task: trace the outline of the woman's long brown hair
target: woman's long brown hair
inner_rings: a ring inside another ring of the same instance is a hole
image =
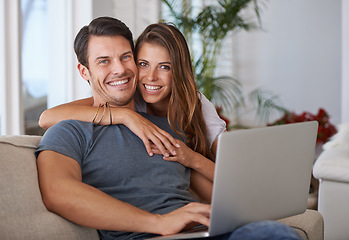
[[[206,138],[206,126],[202,112],[202,106],[194,76],[189,49],[186,41],[182,33],[173,25],[165,23],[157,23],[148,26],[139,37],[136,43],[136,60],[137,58],[137,53],[143,42],[160,45],[168,50],[171,62],[172,78],[172,90],[167,111],[167,116],[170,126],[176,133],[180,135],[184,134],[186,138],[186,144],[195,151],[200,153],[205,156],[212,158],[210,147]]]

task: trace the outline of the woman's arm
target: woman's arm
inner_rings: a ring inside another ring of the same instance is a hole
[[[211,181],[201,174],[194,170],[193,169],[191,173],[190,184],[190,191],[193,196],[198,200],[203,203],[207,203],[209,204],[211,203],[213,187],[213,182]]]
[[[97,107],[92,107],[93,103],[93,97],[78,100],[64,104],[45,110],[41,115],[39,121],[39,126],[44,129],[47,129],[57,123],[61,121],[70,119],[86,121],[91,121],[95,113],[96,113]]]
[[[203,202],[210,203],[212,194],[212,190],[214,177],[215,165],[214,161],[205,157],[199,153],[196,152],[191,149],[182,142],[179,142],[180,146],[181,147],[176,150],[177,154],[176,156],[165,157],[162,159],[169,161],[176,161],[187,167],[192,168],[191,181],[191,188],[192,192],[200,198]],[[218,141],[216,140],[212,145],[211,150],[214,156],[216,155],[217,145]]]
[[[190,148],[183,142],[181,141],[177,141],[180,146],[180,147],[176,149],[176,154],[175,156],[163,157],[164,160],[169,161],[175,161],[180,163],[185,166],[194,170],[204,176],[210,181],[213,182],[214,178],[214,174],[215,162],[210,159],[205,157],[199,153],[194,151]],[[216,153],[217,140],[213,145],[212,148],[214,156]],[[157,153],[155,148],[153,152]]]
[[[212,191],[214,176],[215,163],[213,161],[194,151],[181,141],[178,141],[180,147],[176,149],[176,156],[163,157],[164,160],[169,161],[175,161],[187,167],[192,169],[191,178],[191,186],[190,188],[196,197],[200,198],[204,203],[210,203],[211,199]],[[155,149],[154,149],[154,154],[159,152]],[[216,146],[216,143],[213,145]]]
[[[120,107],[121,108],[114,107],[108,108],[101,107],[98,111],[98,107],[93,107],[93,98],[88,98],[60,105],[44,111],[40,117],[39,124],[42,128],[46,129],[61,121],[70,119],[90,122],[95,118],[95,122],[101,125],[122,124],[126,126],[142,140],[150,157],[154,154],[151,148],[151,142],[161,151],[159,152],[165,156],[175,155],[175,150],[178,146],[177,142],[170,134],[158,127],[150,121],[134,111],[129,109]]]

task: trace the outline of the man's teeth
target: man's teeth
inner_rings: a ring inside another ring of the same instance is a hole
[[[155,91],[160,89],[162,87],[158,86],[144,85],[147,90],[151,91]]]
[[[130,80],[127,79],[118,81],[111,82],[108,84],[112,86],[121,85],[126,83]]]

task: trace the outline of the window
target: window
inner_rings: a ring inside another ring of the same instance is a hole
[[[38,125],[39,115],[46,109],[47,103],[47,89],[49,64],[48,57],[48,52],[47,1],[45,0],[22,0],[21,3],[22,25],[22,81],[22,90],[23,94],[22,99],[24,115],[24,128],[25,134],[32,135],[40,135],[44,132]]]

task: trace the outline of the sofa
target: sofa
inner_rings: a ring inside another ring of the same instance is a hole
[[[20,240],[24,239],[29,240],[98,240],[99,236],[96,230],[77,225],[47,210],[42,202],[38,181],[38,176],[34,152],[41,138],[40,136],[0,136],[0,231],[0,240]],[[278,220],[295,228],[303,238],[311,240],[319,240],[323,239],[324,222],[321,214],[314,210],[307,210],[302,214]]]
[[[342,124],[338,126],[338,132],[327,143],[323,145],[323,150],[314,165],[313,174],[319,181],[318,210],[323,216],[325,224],[324,231],[324,236],[326,240],[344,240],[349,239],[349,229],[346,224],[349,220],[349,210],[348,206],[349,198],[349,124]]]

